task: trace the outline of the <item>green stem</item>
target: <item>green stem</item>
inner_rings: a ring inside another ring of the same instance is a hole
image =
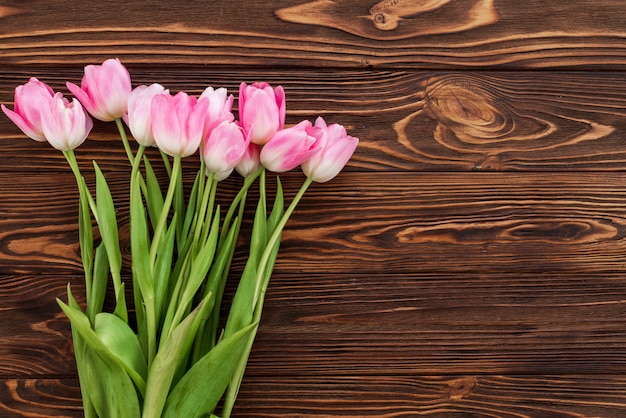
[[[256,279],[257,287],[254,294],[254,300],[253,304],[254,308],[252,323],[260,321],[264,302],[264,297],[269,283],[270,273],[265,271],[274,247],[281,238],[282,231],[290,217],[308,188],[312,184],[313,180],[307,177],[305,181],[285,212],[276,227],[272,235],[268,241],[258,266]],[[250,336],[245,352],[240,359],[235,373],[228,388],[224,401],[221,418],[229,418],[235,403],[245,370],[248,359],[254,340],[256,334],[256,330]]]
[[[208,204],[214,200],[215,188],[213,184],[217,182],[214,179],[214,173],[210,173],[205,184],[200,188],[198,198],[199,198],[196,213],[197,215],[192,247],[195,254],[198,249],[198,243],[201,242],[203,228],[205,227],[204,222],[206,217],[209,228],[211,223],[212,204]],[[210,207],[210,214],[208,212]],[[199,196],[201,192],[202,196]]]
[[[258,267],[257,272],[257,289],[255,289],[255,298],[253,302],[253,306],[256,306],[257,302],[263,299],[269,280],[267,279],[262,279],[265,277],[269,278],[269,272],[265,272],[273,248],[281,238],[282,231],[284,228],[290,217],[308,188],[314,181],[310,178],[308,176],[303,184],[278,223],[272,235],[268,241]],[[260,311],[257,316],[255,320],[260,320]],[[255,309],[255,316],[256,314],[256,307]]]
[[[63,154],[68,162],[76,179],[78,187],[82,187],[86,192],[87,197],[89,206],[91,210],[92,214],[97,222],[98,218],[97,213],[95,200],[93,198],[86,185],[84,178],[81,173],[73,150],[69,150],[67,151],[63,151]]]
[[[79,230],[81,257],[84,272],[86,291],[86,297],[88,304],[91,300],[93,284],[93,267],[94,263],[93,248],[93,237],[91,229],[92,226],[89,217],[89,208],[84,206],[89,204],[84,200],[90,197],[84,178],[81,173],[73,150],[68,150],[63,153],[74,174],[79,192]]]
[[[235,210],[238,208],[240,201],[244,200],[245,202],[245,197],[249,189],[257,178],[266,170],[262,166],[254,173],[248,177],[245,178],[242,186],[240,190],[233,200],[230,206],[228,211],[225,216],[223,223],[223,228],[226,232],[221,234],[219,244],[220,242],[220,247],[227,234],[231,220],[234,215]]]
[[[117,127],[126,153],[131,166],[135,166],[135,158],[129,143],[128,138],[126,133],[121,119],[116,117],[115,122]]]
[[[156,258],[156,253],[163,235],[175,191],[177,189],[178,179],[181,169],[181,157],[175,155],[172,170],[172,174],[170,178],[170,182],[160,217],[154,233],[154,238],[151,245],[150,252],[150,266],[153,270]]]

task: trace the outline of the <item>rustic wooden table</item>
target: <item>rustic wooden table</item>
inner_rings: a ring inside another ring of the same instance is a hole
[[[427,415],[445,417],[626,417],[626,6],[622,0],[495,1],[491,0],[284,0],[216,2],[136,1],[0,0],[0,102],[12,107],[14,87],[35,76],[64,92],[66,79],[78,83],[84,66],[117,56],[130,68],[134,85],[159,82],[172,90],[198,94],[207,86],[225,86],[235,94],[240,82],[266,81],[286,88],[288,124],[319,115],[344,124],[362,143],[345,172],[331,182],[313,187],[288,225],[267,300],[264,316],[235,412],[236,417],[405,417]],[[55,302],[69,282],[80,291],[81,273],[76,224],[77,198],[73,178],[60,153],[26,138],[0,114],[0,417],[82,416],[68,323]],[[91,159],[98,159],[114,185],[115,199],[124,207],[127,166],[113,126],[97,123],[92,138],[78,150],[87,172]],[[295,193],[303,174],[294,172],[284,176],[286,193]]]

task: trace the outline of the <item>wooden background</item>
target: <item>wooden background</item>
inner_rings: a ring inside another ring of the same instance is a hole
[[[362,143],[345,172],[331,182],[313,187],[288,225],[267,300],[264,316],[235,412],[236,417],[625,417],[626,413],[626,4],[621,0],[394,0],[138,1],[0,0],[0,102],[12,106],[14,87],[35,76],[66,93],[65,80],[79,82],[84,66],[118,56],[130,69],[134,85],[159,82],[172,90],[199,94],[206,86],[226,86],[234,94],[240,82],[268,81],[287,90],[287,124],[319,115],[345,125]],[[75,184],[61,154],[26,137],[0,114],[0,417],[69,417],[82,416],[68,324],[55,302],[70,281],[77,289],[82,281],[77,241]],[[113,126],[97,122],[92,138],[78,150],[86,174],[93,158],[102,163],[121,210],[126,206],[127,165]],[[302,180],[301,172],[284,176],[287,193],[293,194]],[[226,181],[226,194],[239,184],[235,177]],[[243,248],[236,261],[241,267]]]

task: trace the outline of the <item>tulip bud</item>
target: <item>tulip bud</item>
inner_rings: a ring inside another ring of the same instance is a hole
[[[111,121],[122,117],[127,111],[128,97],[132,90],[130,76],[124,65],[117,59],[108,59],[101,65],[87,65],[84,70],[84,75],[81,82],[81,87],[69,82],[66,83],[67,87],[78,99],[89,113],[94,117],[102,121]]]
[[[146,146],[156,146],[151,124],[151,116],[152,100],[155,95],[162,94],[169,94],[169,90],[164,89],[164,87],[156,83],[149,86],[142,85],[135,88],[130,94],[128,98],[128,112],[123,118],[130,130],[132,135],[139,144]]]
[[[245,131],[251,134],[251,142],[262,145],[268,142],[279,130],[283,129],[285,120],[286,109],[284,89],[280,85],[274,89],[267,83],[255,83],[249,86],[242,82],[239,92],[239,115],[240,121]]]
[[[294,126],[278,131],[274,136],[261,150],[260,159],[264,167],[271,171],[278,172],[283,172],[288,171],[296,167],[314,155],[318,150],[318,144],[323,134],[322,130],[313,126],[309,121],[305,120]]]
[[[42,130],[41,121],[41,116],[42,110],[47,111],[50,102],[56,94],[47,84],[40,82],[37,78],[31,77],[28,83],[19,86],[15,88],[14,97],[14,109],[13,111],[2,105],[0,106],[8,118],[29,137],[40,142],[45,142],[46,138]]]
[[[358,138],[347,135],[345,128],[342,125],[334,124],[327,126],[323,118],[319,117],[316,121],[315,126],[325,132],[319,145],[319,151],[307,160],[302,163],[302,169],[306,176],[317,182],[325,182],[330,180],[336,176],[345,166],[353,154],[359,142]]]
[[[232,113],[232,107],[234,99],[233,95],[227,96],[227,89],[223,88],[219,88],[216,90],[211,87],[207,87],[200,96],[200,99],[205,98],[208,100],[208,106],[204,137],[208,137],[212,129],[219,125],[225,121],[234,121],[234,116]]]
[[[62,151],[66,151],[74,149],[84,142],[93,127],[93,123],[91,119],[83,108],[78,100],[74,99],[70,102],[63,97],[61,93],[57,93],[49,103],[49,112],[42,112],[42,129],[46,138],[51,145],[55,148]]]
[[[162,151],[171,156],[185,157],[194,153],[199,147],[203,137],[208,102],[206,98],[198,99],[183,92],[179,92],[174,96],[167,94],[158,94],[153,97],[151,107],[152,130],[156,144]]]
[[[249,139],[245,137],[242,129],[236,122],[225,121],[213,129],[204,143],[203,150],[203,158],[208,172],[219,173],[224,173],[233,170],[236,165],[240,162],[248,147]]]
[[[248,177],[258,170],[261,166],[260,159],[260,153],[261,149],[259,145],[254,143],[250,142],[241,160],[235,168],[239,174],[243,177]]]

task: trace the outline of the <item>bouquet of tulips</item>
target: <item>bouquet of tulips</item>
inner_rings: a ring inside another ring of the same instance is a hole
[[[357,148],[358,139],[348,135],[343,125],[328,124],[321,118],[285,127],[285,90],[263,83],[241,84],[238,99],[238,122],[233,115],[233,97],[223,88],[208,88],[197,98],[181,91],[174,96],[160,84],[132,88],[129,72],[118,59],[109,59],[101,65],[86,66],[80,87],[68,82],[66,86],[75,97],[70,100],[35,78],[16,88],[13,111],[2,105],[3,112],[31,139],[48,142],[63,153],[75,176],[79,193],[78,218],[80,248],[86,288],[85,304],[79,304],[68,284],[67,302],[57,301],[71,324],[77,366],[86,417],[174,417],[230,417],[261,317],[265,294],[278,252],[282,232],[294,209],[312,182],[325,182],[337,176]],[[105,177],[94,160],[95,185],[91,191],[79,168],[74,151],[87,138],[93,127],[92,119],[115,122],[129,162],[129,215],[132,285],[134,315],[129,315],[126,286],[122,279],[122,257],[116,208]],[[230,306],[222,306],[223,295],[242,222],[247,193],[253,184],[258,184],[258,198],[251,231],[249,253]],[[277,174],[273,200],[266,193],[266,172],[286,172],[300,166],[306,177],[300,189],[287,206]],[[218,183],[236,170],[243,178],[240,191],[224,209],[215,203]],[[200,167],[191,187],[185,187],[182,174],[182,159],[200,153]],[[145,150],[157,146],[167,177],[167,188],[163,190]],[[104,312],[106,290],[112,284],[115,301],[111,312]],[[127,128],[138,145],[132,146],[126,133]],[[219,319],[222,310],[228,317]]]

